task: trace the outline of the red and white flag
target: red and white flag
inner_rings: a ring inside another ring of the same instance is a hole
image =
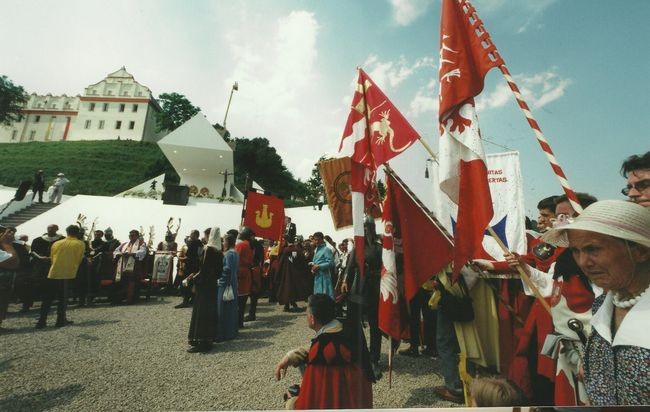
[[[386,197],[384,204],[382,219],[385,227],[383,239],[382,270],[380,286],[379,319],[379,328],[395,339],[400,339],[408,325],[407,303],[414,297],[421,285],[436,274],[452,260],[452,244],[433,220],[421,206],[413,194],[389,173],[386,173]],[[398,269],[396,262],[396,253],[403,253],[403,267]],[[403,278],[403,287],[399,284]],[[397,276],[399,271],[404,276]]]
[[[460,270],[481,246],[483,234],[493,215],[492,202],[487,177],[487,169],[473,97],[479,95],[484,86],[484,77],[489,70],[503,63],[474,9],[466,0],[442,0],[440,43],[440,66],[439,73],[440,91],[439,120],[441,139],[439,147],[440,187],[458,207],[457,223],[454,238],[454,263],[452,280],[456,280]]]
[[[355,254],[360,270],[363,276],[364,256],[364,231],[363,226],[365,210],[375,202],[375,182],[376,168],[404,151],[418,139],[419,135],[379,88],[362,69],[359,69],[359,75],[351,106],[351,111],[347,120],[338,151],[345,156],[350,156],[352,161],[351,174],[351,191],[353,226],[353,232],[355,240]]]

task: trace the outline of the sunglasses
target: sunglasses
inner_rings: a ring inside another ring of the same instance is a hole
[[[628,196],[631,190],[635,189],[639,192],[641,192],[649,188],[650,188],[650,179],[645,179],[637,182],[633,184],[629,184],[624,188],[620,191],[623,195]]]

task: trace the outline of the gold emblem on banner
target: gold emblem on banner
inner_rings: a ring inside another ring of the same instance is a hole
[[[272,226],[272,219],[274,214],[268,212],[268,207],[267,203],[262,205],[262,210],[255,210],[255,223],[261,228],[268,228]]]

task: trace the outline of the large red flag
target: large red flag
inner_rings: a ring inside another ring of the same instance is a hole
[[[351,111],[347,120],[339,148],[339,152],[346,156],[350,156],[352,161],[351,174],[351,190],[353,225],[353,232],[355,239],[355,254],[360,270],[363,275],[364,251],[364,234],[363,227],[364,211],[372,205],[375,200],[375,182],[376,168],[407,149],[419,136],[399,111],[363,70],[359,68],[359,75],[351,106]]]
[[[452,260],[453,246],[434,221],[418,203],[417,198],[389,173],[386,173],[386,198],[384,202],[382,219],[384,223],[382,265],[379,306],[379,328],[394,339],[399,340],[406,336],[408,328],[407,304],[414,297],[421,285],[445,267]],[[396,260],[397,254],[402,254],[402,268],[398,267]],[[403,275],[398,277],[398,271]]]
[[[254,191],[248,191],[245,204],[243,224],[252,229],[257,237],[276,240],[279,240],[283,233],[284,225],[284,204],[283,200],[275,196],[258,193]]]
[[[483,234],[493,215],[492,203],[487,178],[487,171],[478,122],[474,106],[474,97],[480,93],[484,86],[484,77],[489,70],[503,63],[474,9],[466,0],[442,0],[440,43],[440,68],[439,72],[440,90],[439,118],[441,137],[439,149],[440,187],[458,206],[457,224],[454,236],[454,255],[453,282],[457,279],[459,271],[481,246]]]

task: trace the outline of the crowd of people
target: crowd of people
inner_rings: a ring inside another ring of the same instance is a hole
[[[650,340],[646,325],[650,307],[650,152],[628,158],[621,168],[628,185],[621,191],[629,200],[599,200],[583,192],[576,195],[583,210],[579,215],[566,196],[550,196],[539,201],[537,227],[528,230],[528,254],[506,253],[502,261],[476,259],[461,270],[460,280],[452,283],[451,266],[429,279],[408,304],[408,346],[398,351],[401,356],[438,358],[444,385],[434,389],[439,398],[475,406],[554,405],[650,405]],[[35,299],[42,298],[41,315],[36,327],[45,327],[51,301],[58,300],[56,327],[63,327],[71,323],[66,316],[69,286],[73,286],[72,301],[80,306],[96,304],[96,297],[104,292],[111,304],[134,304],[142,292],[154,289],[183,296],[176,308],[193,307],[188,334],[189,353],[211,351],[214,342],[234,339],[247,322],[257,321],[257,303],[262,297],[282,306],[285,312],[306,312],[307,324],[316,334],[309,349],[291,350],[275,367],[276,378],[281,379],[289,366],[302,367],[303,380],[284,394],[290,408],[372,408],[372,384],[382,377],[381,350],[383,335],[378,325],[383,247],[372,218],[365,220],[363,277],[355,256],[352,238],[337,243],[320,231],[306,238],[298,235],[296,225],[286,218],[283,240],[257,239],[251,228],[230,229],[223,236],[219,227],[191,231],[179,247],[171,230],[155,249],[144,241],[140,232],[132,229],[126,242],[116,241],[110,229],[94,231],[90,240],[78,226],[68,226],[65,238],[53,224],[29,245],[16,239],[12,230],[4,227],[0,236],[0,323],[5,317],[9,297],[8,272],[23,311],[29,311]],[[449,309],[453,303],[459,311],[470,312],[466,319]],[[530,282],[515,274],[521,268]],[[369,343],[363,329],[368,328]]]

